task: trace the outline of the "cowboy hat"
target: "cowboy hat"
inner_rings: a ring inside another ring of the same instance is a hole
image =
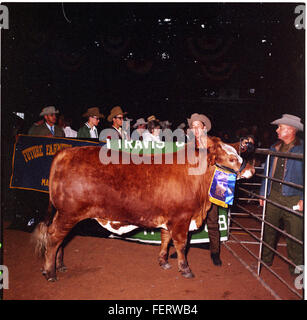
[[[112,108],[110,112],[110,114],[107,119],[110,122],[112,122],[113,118],[121,114],[123,115],[127,114],[127,112],[123,112],[123,111],[120,106],[116,106]]]
[[[59,110],[56,110],[54,106],[50,106],[43,108],[40,114],[40,116],[48,115],[52,114],[59,113]]]
[[[270,123],[276,125],[283,124],[294,127],[299,130],[302,131],[304,130],[304,126],[302,122],[301,124],[301,118],[298,117],[290,114],[284,114],[283,113],[282,118],[275,120],[272,122]]]
[[[154,116],[156,115],[152,115],[147,118],[148,123],[150,121],[156,120],[157,121],[161,121]]]
[[[160,123],[166,126],[170,126],[173,124],[167,120],[163,121],[160,121]]]
[[[172,123],[167,120],[163,121],[160,121],[160,124],[163,129],[166,129],[171,127]]]
[[[200,121],[206,126],[207,132],[209,132],[211,128],[211,120],[210,122],[209,118],[202,114],[195,113],[191,115],[191,118],[187,118],[188,123],[190,128],[192,127],[192,123],[195,121]]]
[[[104,115],[100,113],[100,111],[98,107],[91,107],[93,108],[88,108],[87,112],[82,115],[82,117],[84,117],[89,118],[87,117],[92,117],[96,116],[98,118],[104,118]]]
[[[186,126],[187,125],[183,122],[179,124],[177,128],[180,129],[184,129]]]
[[[145,124],[146,126],[147,122],[145,122],[144,118],[139,118],[139,120],[138,118],[136,122],[133,126],[133,128],[135,128],[139,126],[140,125],[144,125]]]

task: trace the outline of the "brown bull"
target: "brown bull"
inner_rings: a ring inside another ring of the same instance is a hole
[[[56,211],[53,219],[39,224],[35,231],[36,249],[44,258],[43,273],[49,282],[56,280],[56,269],[64,271],[62,242],[71,229],[80,221],[88,218],[95,219],[104,227],[110,231],[119,234],[127,233],[139,227],[148,229],[155,228],[161,228],[161,246],[158,260],[160,265],[163,269],[169,269],[168,256],[168,246],[172,238],[177,253],[179,270],[183,276],[188,278],[193,276],[186,259],[185,254],[188,232],[201,226],[211,205],[208,199],[208,191],[214,168],[215,163],[235,170],[240,177],[250,178],[254,173],[254,167],[249,164],[239,173],[243,161],[232,146],[224,144],[219,138],[208,138],[207,150],[196,151],[194,165],[187,161],[183,164],[178,164],[175,157],[174,164],[103,164],[99,157],[100,147],[81,147],[62,150],[55,156],[50,170],[49,185],[50,202]],[[205,165],[205,170],[200,174],[192,175],[188,171],[202,161]],[[182,152],[187,152],[186,148]]]

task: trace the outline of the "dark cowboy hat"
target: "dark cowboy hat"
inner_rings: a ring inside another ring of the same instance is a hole
[[[123,112],[122,108],[120,106],[116,106],[111,109],[110,114],[107,119],[110,122],[112,122],[113,118],[121,114],[126,116],[127,112]]]
[[[88,108],[87,112],[82,115],[82,117],[87,117],[85,118],[96,116],[98,118],[102,118],[106,117],[104,115],[100,113],[100,111],[98,107],[91,107],[93,108]]]

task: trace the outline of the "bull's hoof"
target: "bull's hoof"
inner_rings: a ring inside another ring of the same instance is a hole
[[[67,272],[67,268],[64,264],[63,266],[57,268],[58,271],[63,273]]]
[[[171,265],[167,262],[159,265],[163,268],[161,269],[167,270],[171,268]]]
[[[50,278],[46,278],[48,282],[53,282],[57,281],[57,278],[55,277],[48,277]]]
[[[49,275],[47,271],[43,270],[42,273],[43,277],[44,276],[48,282],[53,282],[57,281],[57,280],[56,276],[51,276],[50,273]]]
[[[194,278],[195,277],[193,273],[190,271],[185,271],[181,272],[182,276],[188,279]]]

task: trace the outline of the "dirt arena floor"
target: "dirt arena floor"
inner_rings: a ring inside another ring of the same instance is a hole
[[[64,261],[68,269],[67,273],[57,273],[58,281],[53,283],[47,282],[40,272],[41,262],[34,255],[33,247],[30,243],[30,233],[6,228],[8,224],[4,223],[3,237],[4,247],[4,264],[9,268],[9,289],[5,290],[3,296],[4,300],[111,300],[270,300],[275,299],[248,270],[222,245],[221,251],[222,267],[217,267],[212,264],[209,250],[192,246],[188,252],[188,261],[196,278],[186,279],[181,276],[177,270],[177,262],[174,258],[169,260],[173,267],[169,270],[162,270],[157,263],[159,245],[149,245],[115,239],[86,236],[75,236],[67,245],[65,249]],[[298,300],[294,295],[281,288],[283,299]],[[170,247],[170,254],[175,252],[174,248]]]

